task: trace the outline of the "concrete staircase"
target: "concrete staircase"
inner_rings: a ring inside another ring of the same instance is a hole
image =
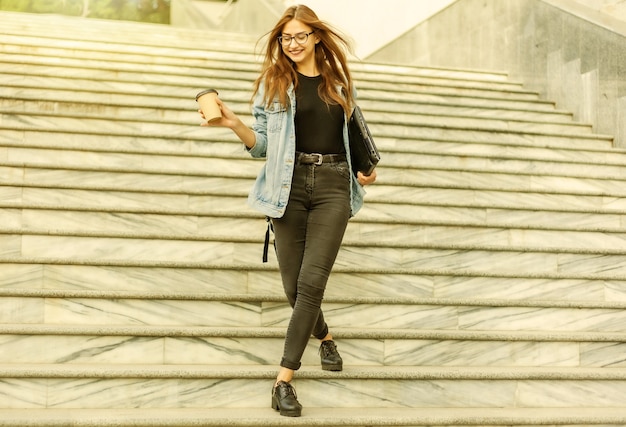
[[[282,418],[270,408],[270,389],[282,351],[282,339],[290,311],[282,295],[275,259],[261,263],[265,218],[245,207],[245,198],[261,163],[250,158],[229,131],[200,127],[194,97],[199,89],[215,86],[231,107],[250,121],[248,99],[259,68],[252,39],[239,35],[192,31],[143,24],[84,20],[65,17],[0,13],[0,426],[428,426],[626,425],[626,152],[611,148],[611,136],[600,135],[500,73],[353,63],[360,100],[383,155],[378,182],[369,188],[365,208],[351,221],[328,290],[324,308],[346,365],[342,373],[322,372],[313,339],[294,382],[305,409],[301,419]]]

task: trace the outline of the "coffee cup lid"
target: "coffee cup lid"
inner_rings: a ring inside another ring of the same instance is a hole
[[[207,89],[200,92],[196,95],[196,101],[197,101],[199,97],[208,93],[214,93],[218,94],[217,90],[215,89]]]

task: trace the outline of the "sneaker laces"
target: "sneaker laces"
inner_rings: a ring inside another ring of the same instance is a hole
[[[294,387],[292,387],[290,383],[285,381],[280,380],[276,385],[275,388],[282,387],[285,391],[285,395],[287,396],[291,394],[292,395],[297,399],[297,395]]]
[[[332,340],[326,340],[328,341],[323,341],[320,346],[319,352],[325,357],[336,352],[336,346]]]

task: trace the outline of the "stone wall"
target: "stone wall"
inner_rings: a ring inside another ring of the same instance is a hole
[[[615,136],[615,145],[626,149],[626,26],[623,21],[612,19],[608,15],[571,0],[458,0],[458,1],[368,57],[368,60],[419,65],[503,70],[509,72],[512,79],[523,81],[527,89],[538,91],[544,98],[557,102],[557,108],[573,112],[576,120],[592,124],[596,132]]]
[[[282,0],[239,0],[231,2],[223,0],[171,0],[171,7],[172,11],[171,22],[173,26],[214,30],[246,34],[256,37],[260,37],[267,33],[280,17],[285,8]]]

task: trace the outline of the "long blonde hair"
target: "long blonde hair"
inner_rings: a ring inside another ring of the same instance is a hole
[[[295,65],[288,56],[286,56],[278,39],[287,23],[295,19],[311,27],[320,41],[315,45],[315,61],[323,79],[319,89],[319,94],[322,100],[328,104],[341,105],[346,115],[350,115],[354,103],[352,78],[348,68],[346,52],[352,53],[352,47],[347,39],[318,18],[316,14],[308,7],[304,5],[297,5],[288,8],[273,29],[269,32],[265,57],[261,73],[255,82],[253,97],[259,90],[260,86],[264,81],[264,101],[269,105],[276,97],[282,105],[287,107],[289,103],[287,95],[287,90],[292,83],[297,87],[297,77]],[[338,93],[337,86],[342,89]]]

